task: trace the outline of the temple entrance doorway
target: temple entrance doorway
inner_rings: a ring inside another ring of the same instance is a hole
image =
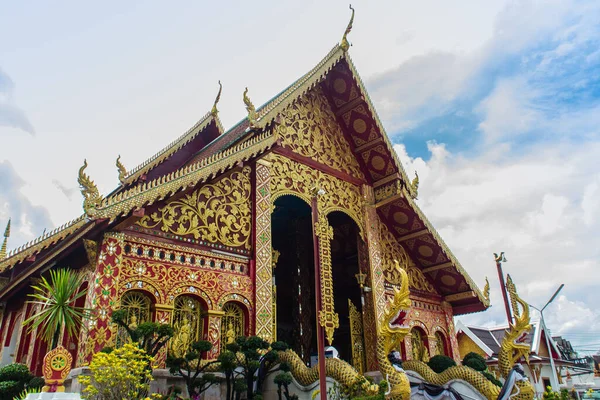
[[[311,208],[307,203],[297,197],[286,195],[276,200],[272,216],[272,244],[273,250],[275,306],[275,325],[276,339],[288,343],[293,350],[309,365],[312,357],[317,353],[314,262]]]
[[[358,246],[360,239],[358,226],[350,217],[341,212],[333,212],[328,215],[328,220],[334,231],[333,240],[331,241],[332,271],[335,310],[339,316],[339,327],[334,334],[333,346],[339,352],[339,357],[351,364],[359,371],[365,371],[364,338],[362,326],[362,307],[361,290],[357,276],[359,272],[359,255]]]

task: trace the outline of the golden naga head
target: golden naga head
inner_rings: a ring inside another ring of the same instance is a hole
[[[509,274],[507,277],[506,287],[509,294],[515,323],[511,323],[508,331],[502,344],[510,347],[512,354],[512,363],[517,362],[522,356],[528,364],[529,362],[529,356],[531,348],[530,344],[525,342],[532,328],[530,321],[530,314],[529,305],[517,295],[516,287]]]
[[[86,214],[90,214],[90,211],[94,209],[101,204],[102,198],[96,185],[92,179],[84,172],[88,165],[85,159],[83,166],[79,169],[78,178],[78,182],[80,186],[81,192],[84,198],[83,208]]]
[[[220,79],[218,82],[219,86],[219,90],[215,100],[213,106],[211,110],[211,114],[215,117],[218,113],[217,104],[219,103],[222,91],[222,85],[220,81]]]
[[[351,17],[341,41],[340,46],[345,53],[349,50],[350,44],[347,39],[347,35],[351,32],[352,29],[355,12],[351,5],[349,5],[349,7],[352,11]]]
[[[121,161],[121,157],[120,154],[116,160],[116,166],[118,171],[118,175],[119,181],[123,184],[124,184],[127,176],[127,171]]]
[[[243,95],[243,100],[247,110],[248,114],[249,127],[252,129],[256,128],[258,115],[256,111],[255,107],[248,96],[248,88],[246,87],[244,92]]]
[[[409,332],[410,328],[407,322],[408,314],[410,310],[411,304],[409,297],[409,280],[407,272],[401,268],[398,261],[394,260],[396,270],[400,278],[400,289],[396,288],[393,300],[387,306],[383,318],[383,322],[380,327],[380,335],[386,338],[387,346],[386,352],[399,344]]]

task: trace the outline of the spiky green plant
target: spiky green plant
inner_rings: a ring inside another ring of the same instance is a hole
[[[66,333],[71,336],[76,335],[83,321],[89,314],[89,310],[75,305],[77,300],[86,295],[86,290],[79,291],[82,281],[81,277],[69,269],[51,270],[49,274],[50,280],[42,276],[39,285],[32,285],[33,293],[29,295],[33,300],[27,302],[32,304],[41,305],[41,310],[23,322],[23,326],[28,324],[30,332],[37,328],[39,337],[51,345],[51,350],[57,347],[61,329],[64,327]]]

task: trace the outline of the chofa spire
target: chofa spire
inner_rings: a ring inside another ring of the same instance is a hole
[[[79,169],[78,178],[78,182],[80,186],[82,195],[84,196],[83,208],[86,214],[101,203],[102,198],[96,185],[92,179],[84,172],[88,165],[85,159],[83,166]]]
[[[212,108],[211,113],[215,117],[218,113],[217,105],[220,100],[221,95],[222,91],[222,85],[220,81],[220,79],[218,82],[220,87],[217,95]]]
[[[1,247],[0,248],[0,260],[6,258],[7,252],[7,242],[10,235],[10,234],[11,221],[10,218],[5,229],[4,235],[4,239]]]
[[[127,172],[126,169],[120,160],[121,158],[120,154],[116,160],[116,166],[118,170],[118,175],[119,181],[123,184],[127,176]]]
[[[248,89],[246,86],[243,96],[243,100],[246,106],[246,107],[248,114],[249,125],[250,129],[254,129],[256,127],[257,121],[257,113],[255,107],[249,98],[247,94],[248,93]]]
[[[354,17],[355,11],[354,9],[350,4],[349,7],[352,11],[351,18],[346,29],[341,41],[340,46],[345,53],[349,50],[350,44],[347,39],[347,35],[351,32],[353,24]]]

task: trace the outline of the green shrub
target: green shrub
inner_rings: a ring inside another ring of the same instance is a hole
[[[22,382],[14,381],[0,381],[0,400],[12,400],[20,394],[24,389],[24,385]]]
[[[478,371],[485,371],[487,368],[486,362],[484,358],[480,355],[476,353],[472,352],[469,352],[463,359],[462,364]]]
[[[427,364],[435,373],[440,373],[451,367],[456,365],[455,361],[451,358],[447,356],[441,355],[436,355],[431,358]]]
[[[27,382],[33,377],[26,365],[15,363],[0,368],[0,381],[8,381]]]
[[[490,381],[497,386],[502,387],[502,382],[497,379],[494,375],[487,371],[481,371],[482,374]]]
[[[43,377],[36,377],[34,376],[29,382],[27,385],[28,388],[35,388],[33,389],[41,388],[45,385],[45,381]]]

